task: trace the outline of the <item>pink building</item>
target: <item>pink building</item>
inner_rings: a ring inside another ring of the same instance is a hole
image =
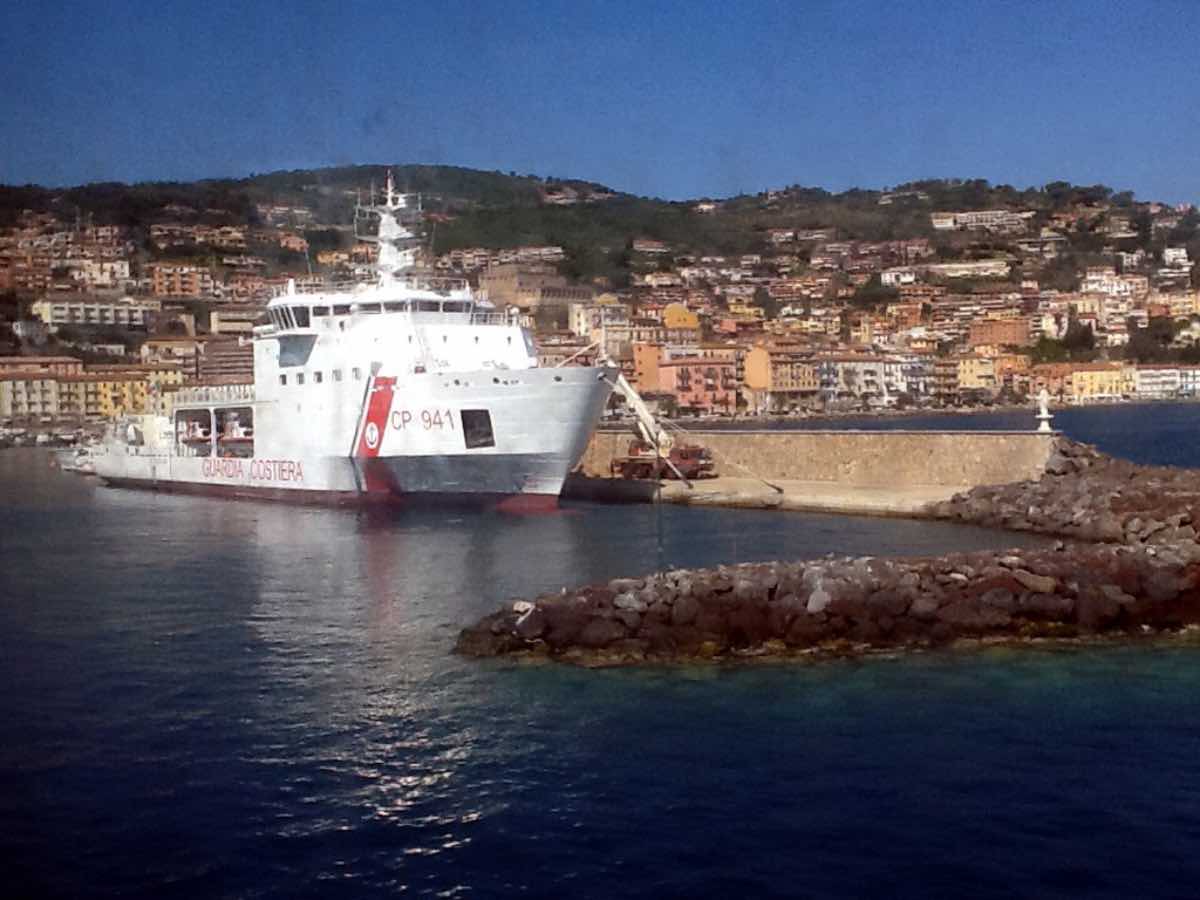
[[[732,360],[694,357],[683,357],[658,362],[658,391],[675,396],[676,410],[698,414],[731,413],[736,409],[737,384],[735,373],[735,364]]]

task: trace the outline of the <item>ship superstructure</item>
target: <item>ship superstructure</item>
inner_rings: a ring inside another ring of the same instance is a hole
[[[567,474],[581,456],[612,389],[614,369],[609,366],[540,368],[532,338],[514,311],[498,310],[477,302],[465,280],[426,275],[415,269],[416,237],[405,221],[416,212],[408,197],[395,192],[389,175],[383,202],[358,208],[359,218],[377,218],[378,280],[302,290],[292,281],[267,306],[268,323],[254,329],[254,384],[185,388],[179,392],[172,419],[123,430],[108,454],[96,456],[96,473],[111,483],[307,500],[442,499],[494,500],[511,504],[553,505]]]

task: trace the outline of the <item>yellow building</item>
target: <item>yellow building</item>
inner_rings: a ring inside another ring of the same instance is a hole
[[[997,388],[994,358],[970,355],[957,356],[958,376],[958,391],[984,391],[993,394]]]
[[[755,409],[759,411],[779,411],[794,407],[802,400],[816,395],[821,387],[816,365],[807,354],[793,349],[760,345],[750,349],[745,356],[745,385],[752,392]]]
[[[59,394],[65,411],[90,418],[110,418],[125,415],[140,415],[151,411],[149,382],[143,377],[132,375],[86,373],[81,375],[61,376],[59,380]]]
[[[1135,391],[1136,369],[1119,362],[1074,363],[1066,388],[1067,399],[1074,403],[1083,403],[1114,399],[1132,395]]]
[[[674,302],[668,304],[662,309],[661,320],[664,327],[669,330],[677,330],[682,329],[697,330],[701,327],[698,315],[681,303]]]
[[[745,321],[765,321],[765,311],[760,307],[751,305],[744,301],[730,301],[728,308],[729,315],[736,320]]]

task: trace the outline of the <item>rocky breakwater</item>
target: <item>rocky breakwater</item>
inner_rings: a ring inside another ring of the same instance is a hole
[[[1200,544],[1186,542],[1173,546],[1058,545],[1042,550],[953,554],[938,558],[829,558],[808,562],[751,564],[700,570],[679,570],[637,578],[625,578],[511,604],[461,632],[456,650],[470,656],[525,655],[592,665],[608,665],[824,654],[851,654],[891,648],[937,646],[960,640],[997,641],[1065,640],[1116,634],[1140,636],[1184,629],[1200,621]]]
[[[978,487],[930,507],[932,516],[984,525],[1051,534],[1077,539],[1138,545],[1146,543],[1160,545],[1196,541],[1200,509],[1200,470],[1141,466],[1104,455],[1091,446],[1058,437],[1045,472],[1039,479],[998,486]]]

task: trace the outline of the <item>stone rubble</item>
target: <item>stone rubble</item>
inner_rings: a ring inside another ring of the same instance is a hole
[[[988,642],[1079,639],[1097,635],[1141,635],[1180,631],[1200,624],[1200,548],[1193,523],[1200,508],[1200,471],[1141,467],[1102,455],[1090,447],[1059,438],[1045,475],[1037,481],[974,489],[935,506],[932,515],[964,522],[1059,535],[1083,542],[1035,549],[951,554],[926,558],[827,558],[815,561],[762,563],[660,573],[640,578],[623,578],[513,603],[461,632],[456,651],[475,658],[517,654],[594,665],[871,652],[876,649],[933,647],[964,639]]]

